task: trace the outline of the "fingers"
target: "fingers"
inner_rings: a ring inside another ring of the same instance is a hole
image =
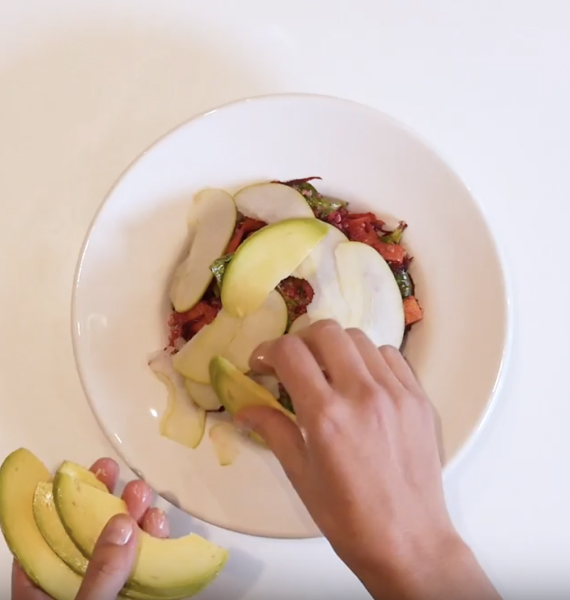
[[[169,538],[169,523],[166,514],[160,508],[151,508],[144,514],[141,525],[143,530],[153,537],[162,538]]]
[[[145,531],[154,537],[169,538],[169,525],[166,515],[160,508],[150,508],[153,498],[153,491],[144,481],[135,480],[128,483],[123,490],[122,497],[127,506],[130,515]],[[96,461],[90,469],[108,488],[111,493],[115,487],[119,473],[119,466],[113,459],[103,458]]]
[[[399,350],[391,346],[383,346],[378,350],[393,373],[404,387],[410,392],[414,394],[424,396],[424,393],[417,379],[408,363]]]
[[[387,390],[392,392],[401,390],[401,384],[385,359],[381,351],[377,348],[363,331],[359,329],[348,329],[347,334],[351,339],[360,354],[367,369],[377,383]]]
[[[31,581],[25,573],[22,568],[15,559],[12,566],[12,600],[51,600],[48,596]]]
[[[262,344],[254,353],[250,362],[252,369],[257,372],[266,373],[274,373],[283,384],[291,396],[298,416],[301,421],[319,404],[319,399],[325,398],[330,395],[331,390],[320,367],[306,344],[297,335],[286,335],[274,341]]]
[[[91,466],[90,471],[94,473],[99,480],[106,485],[109,491],[113,493],[115,487],[119,476],[119,466],[112,458],[102,458],[98,460]]]
[[[136,522],[128,515],[121,514],[112,518],[103,531],[96,545],[79,591],[75,600],[115,600],[129,577],[134,566],[137,554],[138,530]]]
[[[123,501],[126,503],[128,510],[137,523],[141,524],[144,516],[151,504],[153,497],[153,493],[150,487],[142,480],[135,480],[128,483],[125,487],[122,496]]]
[[[305,443],[299,427],[285,415],[274,409],[266,407],[251,407],[238,412],[234,420],[245,428],[255,432],[260,436],[279,461],[289,479],[296,488],[303,479],[306,457]]]
[[[304,329],[300,330],[297,334],[305,343],[317,361],[324,369],[332,386],[344,390],[353,380],[363,380],[371,382],[370,373],[360,352],[349,333],[340,326],[335,320],[321,320]]]

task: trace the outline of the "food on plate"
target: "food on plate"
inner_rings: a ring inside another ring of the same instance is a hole
[[[222,404],[229,414],[233,416],[241,409],[253,406],[266,406],[280,411],[291,419],[296,420],[295,415],[284,407],[267,389],[242,373],[230,362],[222,357],[218,356],[213,358],[210,363],[210,374],[212,385]],[[261,441],[257,435],[252,433],[251,437],[257,441]]]
[[[206,411],[209,412],[216,412],[220,410],[221,404],[216,394],[211,385],[198,383],[189,379],[185,379],[185,385],[187,393],[191,400]]]
[[[149,366],[156,376],[167,388],[168,394],[167,407],[161,419],[160,426],[160,434],[169,439],[192,449],[198,446],[204,434],[206,422],[206,414],[204,409],[195,403],[189,400],[183,377],[173,368],[171,352],[166,349],[155,354],[149,362]]]
[[[170,298],[176,311],[183,312],[193,307],[201,298],[211,282],[213,275],[209,266],[221,255],[226,247],[235,228],[236,216],[236,208],[232,197],[224,191],[215,189],[209,189],[198,193],[194,201],[188,222],[190,233],[193,238],[190,249],[187,256],[181,264],[177,267],[173,277],[170,292]]]
[[[73,600],[78,591],[96,540],[109,519],[115,514],[127,511],[123,501],[97,486],[86,483],[85,469],[68,469],[70,463],[66,463],[58,472],[53,483],[50,471],[27,449],[20,449],[8,456],[0,468],[0,527],[10,550],[30,579],[55,600]],[[187,597],[201,590],[211,582],[223,567],[227,558],[227,551],[193,534],[176,540],[159,540],[141,532],[140,554],[131,579],[120,594],[138,600],[177,599]]]
[[[236,317],[245,317],[256,311],[262,304],[269,294],[273,290],[297,268],[326,235],[327,231],[326,225],[314,218],[308,219],[291,219],[274,223],[260,229],[242,243],[235,252],[233,257],[226,266],[221,289],[222,306]]]
[[[321,319],[335,319],[344,327],[361,328],[377,346],[390,345],[401,347],[406,333],[424,317],[409,268],[412,260],[402,242],[407,225],[403,222],[391,228],[374,214],[351,212],[347,202],[324,196],[313,185],[314,177],[280,182],[266,182],[249,185],[231,196],[223,190],[208,189],[197,194],[192,204],[188,221],[189,254],[176,269],[171,288],[172,310],[168,323],[170,334],[167,348],[150,365],[169,387],[169,408],[162,422],[162,435],[193,448],[199,444],[209,425],[206,413],[225,410],[232,415],[248,394],[255,402],[283,408],[288,415],[295,413],[291,400],[283,386],[274,377],[263,382],[248,371],[251,352],[261,343],[288,333],[295,333]],[[165,427],[174,413],[172,406],[185,415],[170,427]],[[209,438],[213,443],[228,428],[220,427]]]
[[[233,317],[224,307],[218,314],[212,323],[202,328],[173,358],[174,368],[185,377],[199,383],[211,383],[208,368],[211,357],[219,354],[225,356],[245,372],[249,370],[248,361],[252,352],[260,343],[280,336],[285,333],[287,325],[287,307],[281,295],[273,289],[268,294],[259,308],[244,318]]]
[[[268,183],[250,185],[234,195],[235,204],[239,213],[247,217],[269,224],[285,220],[297,218],[315,218],[312,210],[301,193],[290,186],[284,184]]]
[[[334,252],[341,292],[349,308],[347,327],[360,327],[368,332],[372,341],[376,346],[385,345],[400,347],[404,336],[405,328],[404,306],[398,285],[388,264],[374,248],[361,242],[347,242],[337,244]]]
[[[210,428],[209,435],[215,450],[220,466],[228,466],[232,464],[239,453],[240,444],[239,441],[240,435],[233,424],[228,422],[221,422],[215,424]]]

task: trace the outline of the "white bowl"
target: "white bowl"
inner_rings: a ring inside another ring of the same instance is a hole
[[[320,534],[270,452],[247,442],[233,466],[219,467],[207,434],[197,451],[185,448],[159,436],[158,420],[165,406],[166,391],[146,366],[149,354],[165,345],[169,308],[167,284],[185,243],[185,220],[192,195],[206,187],[221,187],[233,192],[243,185],[266,180],[322,176],[318,189],[351,202],[351,207],[407,221],[406,244],[415,258],[412,270],[426,318],[411,333],[405,353],[441,415],[445,460],[450,461],[481,426],[495,393],[508,341],[508,305],[502,269],[496,247],[476,202],[461,181],[434,152],[405,127],[373,109],[342,100],[319,96],[287,95],[252,99],[224,106],[192,120],[162,138],[127,170],[104,202],[88,234],[77,271],[73,303],[73,339],[78,370],[93,411],[115,448],[159,493],[199,519],[240,532],[273,537],[312,537]]]

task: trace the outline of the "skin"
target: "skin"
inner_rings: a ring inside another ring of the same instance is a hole
[[[361,330],[343,330],[335,321],[320,321],[294,335],[288,335],[263,345],[254,354],[250,363],[253,371],[275,374],[289,392],[297,415],[297,424],[273,409],[257,407],[244,410],[236,417],[242,426],[258,433],[275,454],[311,515],[338,555],[353,570],[375,599],[388,598],[402,600],[497,600],[499,596],[470,551],[454,529],[445,506],[435,412],[415,376],[400,352],[391,347],[376,348]]]
[[[444,501],[436,417],[432,406],[403,356],[392,347],[376,348],[360,330],[344,330],[334,321],[320,321],[294,335],[287,335],[259,347],[250,360],[253,371],[276,375],[290,394],[297,416],[297,425],[278,411],[262,407],[248,408],[235,417],[241,428],[256,431],[273,451],[311,515],[341,559],[354,572],[375,599],[408,600],[501,600],[473,555],[452,526]],[[130,482],[123,495],[132,516],[119,524],[112,520],[98,544],[78,600],[113,600],[131,572],[136,546],[136,526],[126,544],[109,543],[136,522],[153,535],[168,536],[168,527],[164,515],[150,508],[151,492],[143,482]],[[15,564],[12,600],[49,600],[45,594],[34,587]],[[95,464],[93,470],[112,490],[117,476],[117,465],[106,458]]]

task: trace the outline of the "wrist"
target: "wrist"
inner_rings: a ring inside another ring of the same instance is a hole
[[[452,598],[456,600],[496,600],[500,598],[476,560],[471,550],[455,531],[449,531],[430,539],[429,543],[418,543],[394,544],[379,556],[367,561],[361,561],[353,570],[374,598],[380,599],[388,598],[395,600],[441,600],[441,598]]]

